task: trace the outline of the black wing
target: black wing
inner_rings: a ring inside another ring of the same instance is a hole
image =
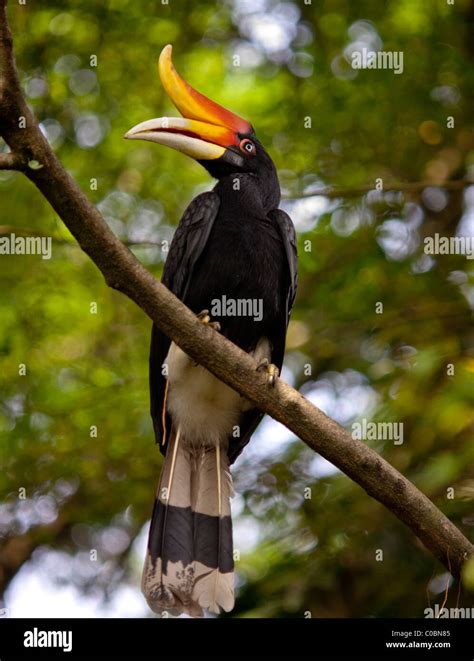
[[[195,264],[202,253],[206,244],[219,209],[220,199],[217,193],[210,191],[197,196],[186,209],[173,238],[163,272],[162,281],[178,298],[183,299],[187,290]],[[171,422],[168,415],[164,410],[164,403],[166,384],[166,380],[162,373],[162,367],[172,341],[153,324],[149,362],[149,376],[151,412],[156,440],[164,454],[166,448],[163,442],[164,423],[169,432]]]
[[[276,221],[281,235],[287,258],[290,276],[290,286],[287,295],[287,312],[286,325],[288,326],[290,314],[292,309],[296,293],[298,279],[297,268],[297,246],[295,229],[292,221],[288,214],[282,210],[277,209],[270,212],[269,216]]]
[[[291,219],[283,210],[275,209],[268,214],[277,224],[282,240],[286,255],[289,271],[289,286],[287,291],[282,293],[286,298],[286,326],[281,329],[281,333],[276,333],[277,339],[274,344],[272,352],[272,361],[281,370],[284,352],[286,332],[297,289],[297,247],[295,229]],[[242,436],[237,440],[230,438],[229,451],[229,460],[232,465],[249,441],[253,433],[263,417],[263,413],[257,409],[251,409],[243,415],[240,427]]]

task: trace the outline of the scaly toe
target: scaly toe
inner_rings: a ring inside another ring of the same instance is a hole
[[[274,386],[279,376],[279,371],[278,367],[271,363],[268,367],[268,381],[269,385]]]
[[[267,358],[263,358],[258,364],[256,370],[257,371],[267,371],[270,364],[268,359]]]
[[[196,315],[197,317],[203,324],[208,326],[219,332],[221,329],[220,323],[216,321],[217,322],[212,322],[210,317],[209,310],[205,309]]]
[[[205,309],[196,315],[199,320],[205,325],[209,324],[210,320],[209,310]]]
[[[257,367],[257,371],[264,371],[267,373],[268,381],[268,385],[274,386],[279,375],[279,371],[278,367],[271,363],[269,361],[266,357],[259,362]]]

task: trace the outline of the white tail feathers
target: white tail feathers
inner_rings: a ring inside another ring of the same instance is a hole
[[[235,601],[234,592],[234,576],[233,572],[228,572],[224,573],[216,569],[211,570],[207,567],[198,562],[194,562],[196,571],[193,594],[193,601],[197,603],[202,608],[216,614],[222,609],[226,612],[231,611],[234,606]]]
[[[217,614],[222,609],[229,612],[234,604],[234,591],[232,529],[230,510],[230,498],[233,494],[226,449],[220,447],[195,449],[186,439],[181,437],[179,432],[171,434],[170,443],[165,459],[150,529],[149,541],[142,582],[142,589],[152,610],[159,613],[167,611],[172,615],[187,613],[194,616],[202,615],[203,608]]]

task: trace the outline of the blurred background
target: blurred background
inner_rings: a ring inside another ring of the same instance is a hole
[[[300,283],[288,338],[284,378],[348,429],[359,420],[404,423],[404,442],[367,441],[414,483],[470,538],[474,540],[474,401],[473,263],[463,255],[426,255],[424,237],[474,235],[474,56],[473,1],[379,0],[216,0],[153,2],[142,0],[50,0],[46,3],[10,4],[17,59],[27,98],[59,157],[117,233],[156,277],[160,277],[167,245],[190,198],[214,185],[203,169],[186,157],[154,144],[123,141],[123,133],[142,120],[176,113],[159,84],[156,62],[163,45],[172,42],[176,67],[196,88],[250,120],[279,168],[284,202],[298,230]],[[151,616],[139,589],[147,526],[161,463],[148,412],[147,366],[150,322],[129,300],[110,289],[36,189],[19,173],[0,172],[0,234],[53,236],[53,257],[1,256],[0,305],[0,603],[12,617]],[[281,426],[266,418],[233,469],[237,494],[233,502],[238,590],[234,617],[421,617],[429,604],[442,604],[448,584],[447,606],[473,606],[474,570],[468,572],[464,586],[450,581],[446,571],[393,515]],[[361,49],[404,52],[404,71],[352,69],[350,56]],[[379,177],[385,182],[426,182],[415,190],[369,191]],[[329,186],[335,193],[314,195]]]

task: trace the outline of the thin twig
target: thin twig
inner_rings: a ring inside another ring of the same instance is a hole
[[[460,190],[471,185],[474,185],[474,181],[464,180],[452,180],[454,181],[436,182],[431,181],[409,182],[391,182],[383,184],[383,189],[376,188],[375,185],[365,185],[351,188],[343,187],[339,188],[335,187],[326,187],[307,192],[303,192],[296,194],[283,196],[283,199],[290,200],[295,200],[319,196],[323,196],[331,199],[345,197],[357,197],[370,192],[378,192],[382,195],[388,192],[400,192],[413,193],[420,192],[429,187],[437,187],[449,190]]]
[[[451,569],[449,557],[449,547],[447,555],[448,557],[448,562],[449,574],[448,576],[445,590],[444,599],[439,612],[438,617],[440,617],[440,616],[443,611],[448,599],[449,593],[450,582],[452,577],[451,574]]]

